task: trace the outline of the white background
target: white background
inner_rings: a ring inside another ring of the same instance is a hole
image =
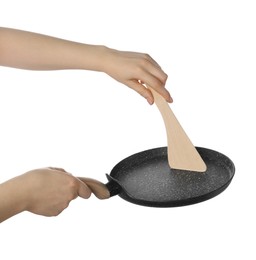
[[[171,107],[194,144],[216,150],[229,156],[235,162],[236,174],[229,188],[218,196],[208,201],[187,207],[160,209],[137,206],[123,200],[117,196],[102,202],[93,196],[88,200],[76,199],[59,217],[47,218],[24,212],[0,224],[0,259],[6,259],[122,259],[209,259],[255,259],[255,216],[255,144],[255,99],[256,39],[255,35],[256,13],[255,1],[243,0],[188,1],[140,0],[119,1],[111,0],[76,0],[68,1],[48,0],[40,1],[0,0],[0,26],[18,28],[91,44],[103,44],[113,48],[149,53],[169,75],[167,87],[175,100]],[[59,166],[78,176],[87,176],[106,182],[105,173],[109,173],[116,163],[135,152],[166,145],[165,128],[156,106],[149,106],[138,94],[101,73],[85,71],[68,71],[34,72],[0,67],[0,182],[32,169],[47,166]]]

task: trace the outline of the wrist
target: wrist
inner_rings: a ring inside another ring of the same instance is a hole
[[[118,51],[114,49],[104,46],[98,46],[100,47],[99,52],[100,56],[99,63],[99,71],[102,72],[106,73],[106,74],[110,75],[111,70],[113,70],[113,65],[115,62],[115,57]]]
[[[82,47],[82,51],[78,56],[79,61],[77,62],[80,63],[81,61],[81,69],[85,70],[89,70],[101,72],[105,72],[106,62],[109,50],[109,48],[103,45],[91,45],[83,44]]]

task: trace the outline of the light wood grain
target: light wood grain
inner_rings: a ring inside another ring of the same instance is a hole
[[[165,126],[167,135],[168,157],[168,162],[170,167],[174,169],[178,169],[192,171],[201,172],[205,172],[207,168],[204,162],[191,141],[178,121],[170,107],[163,97],[155,91],[152,88],[148,87],[151,91],[154,97],[155,104],[156,104],[162,116]]]

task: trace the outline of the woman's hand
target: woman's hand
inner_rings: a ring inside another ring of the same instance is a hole
[[[62,212],[68,206],[71,201],[79,196],[85,199],[89,198],[91,194],[91,191],[85,183],[70,174],[59,168],[43,168],[30,171],[24,174],[14,178],[0,185],[0,222],[1,222],[10,217],[23,211],[29,211],[33,213],[45,216],[56,216]]]
[[[146,86],[150,86],[166,99],[167,102],[173,102],[169,92],[166,90],[165,85],[167,79],[167,75],[150,55],[141,53],[133,52],[120,51],[112,49],[106,48],[105,55],[103,55],[102,62],[103,66],[102,70],[110,76],[116,80],[124,84],[133,89],[141,95],[147,100],[149,104],[153,104],[154,100],[153,96],[151,92]]]

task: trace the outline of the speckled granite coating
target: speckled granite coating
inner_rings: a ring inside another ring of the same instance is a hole
[[[211,198],[219,194],[228,186],[232,179],[235,172],[235,167],[232,161],[226,156],[218,152],[209,149],[196,147],[207,166],[207,171],[203,173],[180,170],[170,169],[167,159],[167,147],[162,147],[141,152],[126,158],[116,165],[112,170],[110,174],[110,178],[114,178],[122,188],[118,190],[120,196],[124,199],[140,205],[158,207],[165,207],[182,206],[197,203]],[[109,189],[113,188],[110,184]]]

